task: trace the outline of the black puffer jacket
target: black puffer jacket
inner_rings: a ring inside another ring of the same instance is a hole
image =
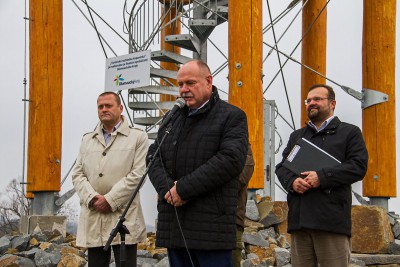
[[[194,115],[188,116],[188,110],[186,106],[177,112],[172,119],[172,127],[170,132],[161,148],[161,154],[154,155],[159,142],[165,133],[165,127],[158,132],[158,140],[149,147],[148,158],[152,156],[157,157],[149,172],[150,179],[158,194],[158,217],[156,241],[156,245],[169,248],[184,248],[184,243],[178,225],[173,206],[164,201],[164,196],[168,190],[167,182],[171,188],[177,180],[177,191],[180,197],[188,202],[177,209],[180,223],[189,249],[213,250],[218,249],[233,249],[235,245],[235,214],[237,202],[238,182],[238,177],[244,166],[248,145],[248,134],[246,114],[238,108],[219,99],[216,87],[213,87],[213,93],[208,103]]]
[[[352,203],[351,188],[351,184],[363,179],[367,170],[368,155],[362,134],[359,128],[353,125],[341,122],[336,116],[328,125],[325,129],[317,133],[315,129],[307,125],[306,127],[295,131],[291,134],[289,142],[282,154],[283,158],[282,162],[276,166],[276,174],[284,188],[289,192],[287,198],[289,208],[288,221],[288,232],[304,228],[327,231],[351,236],[351,207]],[[284,161],[298,140],[303,137],[312,142],[330,154],[341,162],[339,166],[324,168],[316,172],[320,181],[320,188],[312,189],[303,194],[298,194],[291,189],[291,185],[298,176],[281,165]]]

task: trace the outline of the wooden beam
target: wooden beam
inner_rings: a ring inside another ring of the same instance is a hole
[[[30,42],[29,44],[30,50],[29,101],[28,146],[27,175],[27,192],[50,191],[60,191],[61,159],[62,119],[62,55],[63,51],[62,26],[62,0],[30,0],[29,6],[30,12]]]
[[[306,65],[319,72],[324,75],[326,74],[326,51],[327,29],[327,10],[322,11],[318,18],[313,25],[310,30],[308,30],[310,26],[321,11],[326,3],[326,0],[315,0],[311,1],[303,0],[303,3],[307,2],[302,11],[302,36],[304,36],[302,43],[302,54],[301,58],[302,64]],[[325,84],[325,79],[311,71],[305,68],[301,68],[301,96],[300,100],[301,112],[300,127],[303,127],[308,120],[306,110],[304,107],[304,100],[306,99],[308,92],[308,88],[315,84]]]
[[[239,107],[246,112],[248,121],[249,133],[249,140],[252,146],[253,154],[255,162],[255,170],[249,185],[248,189],[257,189],[264,188],[264,156],[263,109],[262,76],[262,0],[255,0],[241,1],[229,0],[229,21],[228,25],[229,59],[229,102]]]
[[[396,10],[396,0],[364,0],[363,33],[362,65],[363,69],[363,88],[379,91],[389,96],[390,101],[371,106],[363,110],[362,116],[363,128],[363,132],[369,154],[369,162],[367,174],[363,182],[363,195],[370,197],[396,197],[396,134],[395,129],[396,125],[395,102],[395,66]]]
[[[172,45],[165,42],[165,37],[169,35],[176,35],[181,33],[181,23],[179,20],[175,20],[175,21],[164,28],[161,32],[161,43],[160,45],[161,49],[179,54],[181,53],[181,48],[177,46]],[[170,14],[167,15],[161,27],[163,27],[169,23],[177,16],[178,11],[173,7],[170,8],[167,4],[162,10],[161,14],[163,14],[169,10]],[[177,71],[178,67],[176,64],[167,62],[160,62],[161,69]],[[167,83],[164,79],[160,79],[160,84],[163,86],[171,86],[171,84],[177,86],[177,81],[174,79],[166,79],[171,83]],[[175,97],[171,95],[160,94],[160,101],[175,101]]]

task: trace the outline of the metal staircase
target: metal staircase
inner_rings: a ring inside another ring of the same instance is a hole
[[[145,126],[150,138],[155,140],[156,134],[155,126],[160,123],[165,110],[171,109],[176,101],[160,101],[160,94],[169,96],[173,99],[179,95],[178,89],[171,81],[176,80],[177,71],[163,69],[159,67],[159,62],[173,63],[179,66],[189,61],[193,58],[200,59],[207,61],[207,41],[214,28],[222,23],[227,21],[228,13],[228,0],[208,0],[204,1],[190,0],[173,0],[167,1],[165,0],[157,5],[153,4],[153,14],[158,11],[160,15],[158,23],[154,22],[154,31],[144,29],[137,35],[142,37],[144,33],[148,35],[147,38],[137,38],[134,41],[138,51],[148,49],[148,44],[154,41],[155,37],[160,35],[161,31],[166,27],[180,22],[185,33],[165,36],[164,41],[167,44],[184,49],[186,53],[188,51],[192,52],[192,57],[185,56],[174,52],[165,50],[153,51],[151,53],[152,66],[150,70],[151,84],[152,85],[129,90],[129,107],[133,110],[134,116],[133,123]],[[140,31],[141,20],[143,9],[149,9],[149,1],[146,0],[140,5],[132,19],[132,24],[130,30]],[[160,85],[161,80],[170,86]],[[141,39],[144,42],[137,42]],[[176,14],[173,18],[171,14]],[[160,25],[163,21],[165,25]],[[131,36],[135,36],[132,31]]]

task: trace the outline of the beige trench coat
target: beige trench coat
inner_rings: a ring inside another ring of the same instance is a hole
[[[73,170],[72,180],[75,189],[80,199],[81,208],[79,218],[76,244],[81,247],[95,247],[104,246],[131,196],[145,171],[145,158],[148,148],[148,138],[146,133],[142,130],[130,127],[123,116],[123,121],[118,129],[112,133],[112,139],[106,147],[100,122],[95,131],[84,135],[77,160]],[[138,193],[126,215],[126,220],[124,224],[130,232],[126,237],[126,244],[135,244],[144,240],[146,236],[145,224]],[[88,203],[97,195],[104,195],[112,209],[112,213],[104,214],[96,212]],[[120,244],[120,237],[118,233],[111,245]]]

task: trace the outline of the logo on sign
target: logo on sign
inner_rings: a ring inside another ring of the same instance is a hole
[[[119,83],[125,80],[121,77],[122,75],[121,73],[120,75],[116,75],[115,79],[113,80],[116,82],[116,86],[119,86],[121,84]]]

